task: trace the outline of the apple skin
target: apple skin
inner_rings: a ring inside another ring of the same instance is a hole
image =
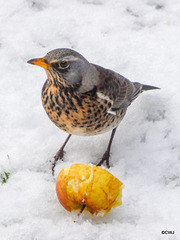
[[[122,204],[122,193],[123,183],[105,169],[101,167],[90,164],[91,165],[79,164],[75,164],[71,166],[63,169],[59,173],[56,184],[56,190],[59,201],[64,208],[70,212],[74,210],[80,210],[84,204],[86,206],[85,210],[88,210],[91,214],[105,213],[109,212],[112,208],[116,207]]]

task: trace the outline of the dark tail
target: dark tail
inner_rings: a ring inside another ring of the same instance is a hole
[[[153,86],[148,85],[144,85],[140,83],[136,82],[133,82],[135,89],[133,95],[131,97],[131,102],[135,99],[136,99],[138,95],[144,91],[151,90],[160,89],[160,88]]]
[[[142,85],[142,87],[141,91],[145,91],[152,90],[159,89],[161,88],[149,85]]]

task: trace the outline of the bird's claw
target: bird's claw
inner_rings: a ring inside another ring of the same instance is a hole
[[[60,149],[56,154],[54,157],[55,161],[59,161],[57,160],[60,159],[62,160],[65,152],[64,151]]]
[[[110,156],[110,152],[108,151],[106,151],[103,156],[101,160],[96,166],[101,166],[105,161],[106,163],[107,168],[110,168],[109,160]]]
[[[52,174],[54,177],[54,169],[56,165],[56,163],[58,160],[59,159],[63,160],[63,157],[65,152],[61,149],[56,153],[56,155],[54,157],[54,161],[52,165]]]

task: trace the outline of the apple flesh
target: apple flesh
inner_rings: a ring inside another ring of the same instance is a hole
[[[80,210],[84,204],[86,206],[84,210],[87,210],[93,214],[97,214],[101,212],[105,212],[105,213],[109,212],[112,208],[116,207],[122,204],[122,193],[123,183],[110,173],[106,170],[101,167],[93,165],[77,164],[72,165],[72,166],[62,169],[58,176],[56,184],[56,190],[59,201],[66,210],[70,211],[76,210]]]

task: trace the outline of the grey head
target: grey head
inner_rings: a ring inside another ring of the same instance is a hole
[[[75,51],[71,49],[65,48],[60,48],[51,51],[47,53],[45,57],[45,61],[51,66],[51,68],[47,69],[47,76],[49,71],[49,78],[51,74],[51,71],[55,71],[59,76],[60,78],[58,79],[63,79],[68,85],[72,85],[78,83],[80,83],[80,87],[78,90],[79,93],[83,93],[92,90],[97,83],[98,81],[98,74],[96,68],[87,61],[82,55]]]

